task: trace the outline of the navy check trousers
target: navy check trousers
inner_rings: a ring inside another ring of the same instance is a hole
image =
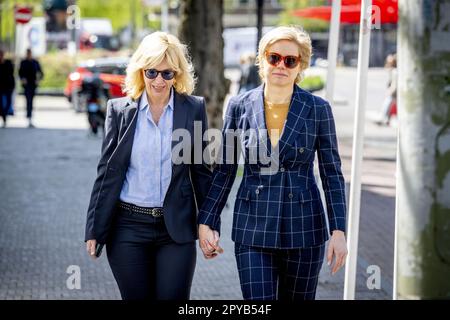
[[[318,281],[318,276],[323,263],[325,248],[325,243],[317,246],[291,249],[282,249],[254,247],[235,242],[235,253],[242,292],[244,300],[285,300],[289,301],[306,300],[314,300]]]

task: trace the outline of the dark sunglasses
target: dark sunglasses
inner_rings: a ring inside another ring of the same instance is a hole
[[[265,56],[268,63],[273,66],[278,66],[281,61],[283,61],[285,66],[290,69],[294,68],[298,65],[300,61],[300,57],[298,56],[291,56],[293,55],[283,56],[274,52],[266,52]]]
[[[174,78],[175,74],[175,72],[171,70],[165,70],[159,71],[155,69],[148,69],[144,71],[145,75],[148,79],[155,79],[160,73],[164,80],[171,80]]]

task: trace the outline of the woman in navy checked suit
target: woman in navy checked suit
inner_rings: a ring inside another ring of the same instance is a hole
[[[297,85],[301,80],[303,71],[309,66],[312,48],[309,36],[303,31],[293,27],[278,27],[267,33],[260,41],[257,62],[263,85],[231,99],[226,112],[222,137],[221,155],[213,173],[212,184],[198,216],[200,246],[206,258],[212,258],[222,251],[218,243],[220,228],[220,214],[226,202],[238,168],[236,152],[229,158],[230,150],[234,150],[234,140],[229,137],[234,135],[240,143],[245,162],[243,178],[238,191],[234,208],[232,233],[243,298],[255,300],[297,300],[314,299],[320,271],[325,253],[325,242],[330,238],[326,257],[333,274],[344,265],[347,253],[345,236],[346,216],[345,188],[332,111],[328,102],[303,90]],[[326,217],[313,171],[315,154],[317,154],[320,174],[326,201],[329,229],[327,228]],[[253,148],[264,150],[255,161]]]

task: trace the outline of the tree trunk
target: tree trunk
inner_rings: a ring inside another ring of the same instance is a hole
[[[394,295],[398,293],[401,298],[441,299],[450,297],[450,104],[449,84],[450,64],[449,26],[450,22],[450,0],[404,0],[399,2],[398,58],[399,64],[399,98],[398,102],[399,124],[399,140],[397,185],[396,262]]]
[[[188,45],[194,66],[196,76],[198,80],[195,92],[194,93],[205,98],[208,114],[209,127],[221,129],[223,124],[222,115],[223,103],[229,87],[229,80],[225,79],[224,75],[223,52],[224,43],[222,38],[223,26],[222,22],[223,8],[223,0],[182,0],[180,9],[181,13],[180,27],[178,32],[180,40]]]

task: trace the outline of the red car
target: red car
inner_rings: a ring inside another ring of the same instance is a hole
[[[103,58],[88,60],[80,63],[74,72],[69,74],[64,91],[64,95],[72,102],[72,96],[80,90],[82,81],[83,81],[84,77],[92,75],[94,73],[98,73],[103,82],[109,87],[109,92],[110,98],[122,97],[125,95],[122,90],[122,86],[125,78],[126,69],[129,59],[128,57],[111,57],[109,58]],[[74,105],[75,110],[81,111],[79,105]]]

